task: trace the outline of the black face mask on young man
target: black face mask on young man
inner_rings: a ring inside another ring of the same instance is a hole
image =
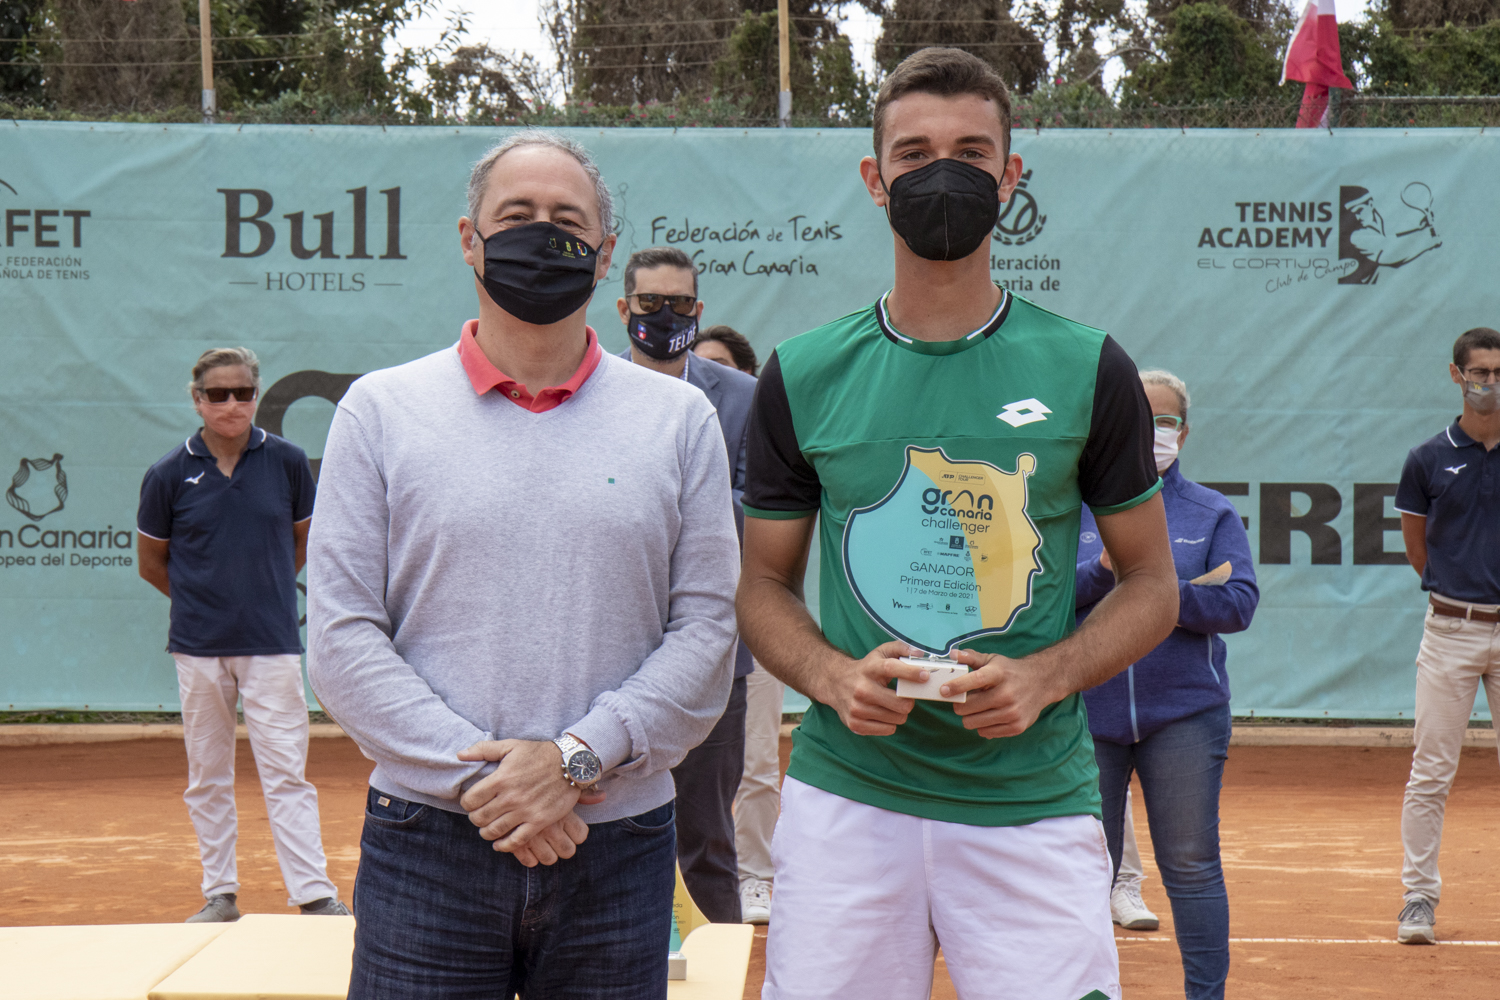
[[[888,195],[887,216],[892,228],[915,254],[928,260],[947,261],[962,259],[975,251],[995,226],[999,216],[998,182],[988,171],[956,159],[940,159],[926,166],[899,176],[886,188]]]
[[[527,323],[545,325],[560,321],[584,306],[592,294],[595,284],[597,249],[570,233],[548,222],[537,222],[495,232],[484,240],[484,267],[482,283],[493,301],[506,312]]]
[[[692,315],[680,315],[672,310],[670,303],[664,303],[656,312],[647,314],[628,313],[628,335],[632,344],[650,358],[661,361],[674,360],[688,350],[697,334],[697,317]]]

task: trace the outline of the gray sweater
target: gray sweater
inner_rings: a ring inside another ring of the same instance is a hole
[[[463,789],[496,765],[458,762],[456,752],[481,739],[550,740],[568,730],[597,751],[606,769],[604,803],[577,810],[586,823],[607,822],[657,808],[675,795],[670,769],[707,736],[728,701],[735,633],[733,598],[739,561],[725,445],[712,407],[699,389],[606,355],[578,392],[550,412],[530,413],[494,391],[476,395],[453,348],[357,380],[339,405],[326,443],[308,556],[308,660],[311,683],[323,705],[376,764],[370,783],[387,794],[457,812]]]

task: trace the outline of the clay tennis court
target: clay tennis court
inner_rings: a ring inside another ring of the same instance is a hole
[[[1232,916],[1231,995],[1258,1000],[1305,1000],[1324,997],[1489,998],[1500,992],[1500,790],[1494,749],[1467,748],[1448,807],[1443,850],[1444,898],[1438,914],[1439,947],[1403,947],[1390,943],[1400,902],[1399,810],[1411,751],[1392,748],[1233,747],[1226,773],[1222,831]],[[180,796],[186,773],[184,746],[175,740],[149,740],[0,749],[0,925],[179,921],[201,905],[196,841]],[[312,739],[308,773],[319,789],[330,874],[347,897],[356,870],[364,790],[370,764],[347,738]],[[247,742],[239,741],[240,907],[245,912],[287,913],[264,808]],[[1164,919],[1158,933],[1119,932],[1122,980],[1130,1000],[1182,997],[1181,977],[1167,902],[1151,864],[1145,825],[1139,832],[1148,872],[1144,898]],[[745,997],[758,997],[763,965],[764,930],[760,928]],[[933,996],[955,996],[939,965]]]

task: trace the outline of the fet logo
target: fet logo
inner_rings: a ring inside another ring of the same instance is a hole
[[[274,199],[270,192],[260,189],[217,189],[225,198],[224,258],[254,258],[268,253],[277,242],[277,230],[268,219],[274,209]],[[281,217],[288,222],[287,244],[296,259],[340,259],[334,244],[334,210],[312,215],[319,227],[316,245],[308,246],[304,211],[283,213]],[[348,252],[342,255],[345,259],[356,260],[376,259],[368,250],[368,187],[359,187],[345,192],[352,196],[352,240]],[[385,252],[378,258],[382,260],[405,260],[400,247],[401,188],[397,186],[379,191],[385,198]],[[247,250],[244,239],[247,225],[255,239],[254,247]]]
[[[62,510],[68,495],[67,477],[61,465],[62,454],[54,454],[51,459],[32,459],[22,458],[5,495],[7,502],[15,509],[34,522]],[[52,470],[51,476],[33,474],[42,474]]]
[[[1028,170],[1022,176],[1007,202],[1002,206],[994,231],[994,238],[1003,245],[1018,246],[1028,243],[1040,235],[1047,220],[1045,215],[1041,215],[1036,197],[1026,188],[1032,177],[1032,171]]]
[[[1340,186],[1339,259],[1352,262],[1353,269],[1338,279],[1338,284],[1375,284],[1383,268],[1399,268],[1427,252],[1442,246],[1442,241],[1435,227],[1432,191],[1426,183],[1415,181],[1405,185],[1399,196],[1400,207],[1391,207],[1387,198],[1387,208],[1392,214],[1389,221],[1382,212],[1376,196],[1364,186]]]
[[[5,239],[7,248],[16,246],[18,237],[22,240],[21,245],[40,249],[59,248],[70,235],[72,248],[82,248],[83,220],[92,216],[89,210],[44,208],[7,208],[5,210]],[[19,197],[18,191],[1,178],[0,185],[12,195]],[[30,238],[29,244],[25,238],[28,234]]]

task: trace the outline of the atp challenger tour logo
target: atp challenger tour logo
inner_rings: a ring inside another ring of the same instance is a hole
[[[1008,631],[1019,612],[1031,604],[1032,577],[1042,569],[1036,555],[1043,540],[1026,510],[1028,499],[1027,479],[1036,469],[1036,458],[1027,452],[1017,456],[1015,472],[1007,472],[987,462],[951,460],[941,448],[924,448],[907,446],[904,467],[897,483],[884,499],[852,512],[844,533],[844,560],[850,588],[867,612],[891,635],[931,652],[941,653],[968,639]]]

